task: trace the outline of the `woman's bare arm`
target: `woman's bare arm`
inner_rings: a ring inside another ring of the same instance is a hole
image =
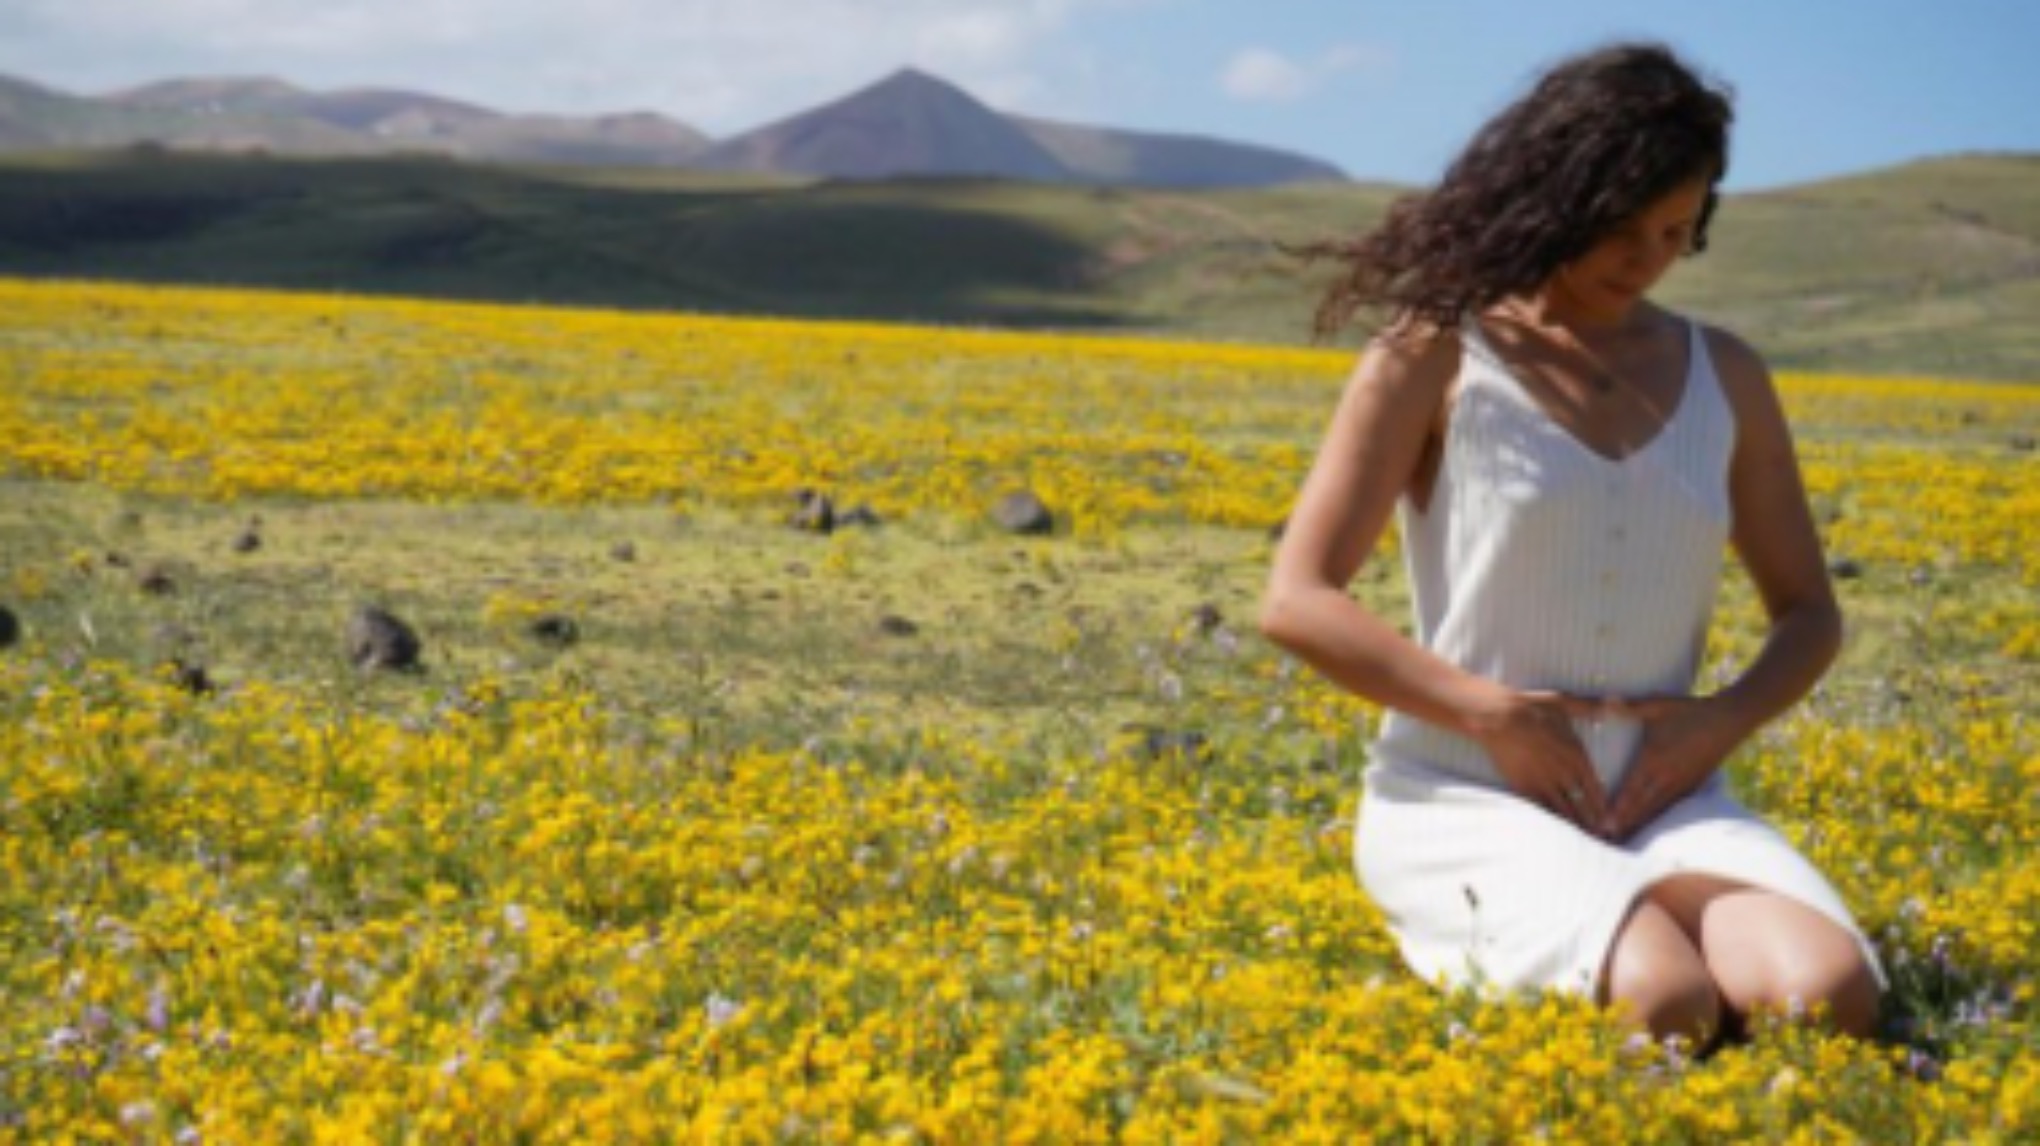
[[[1409,337],[1376,340],[1351,377],[1292,513],[1276,558],[1260,614],[1260,631],[1339,685],[1368,699],[1477,740],[1486,748],[1504,779],[1519,793],[1598,835],[1605,820],[1605,795],[1569,718],[1599,712],[1597,702],[1550,693],[1522,693],[1463,670],[1430,652],[1354,601],[1345,590],[1359,568],[1372,554],[1398,498],[1409,488],[1459,365],[1459,345],[1454,336]]]
[[[1291,513],[1274,563],[1260,616],[1261,632],[1351,692],[1442,726],[1466,732],[1470,713],[1482,706],[1492,686],[1435,657],[1346,595],[1346,587],[1375,549],[1398,500],[1412,482],[1458,363],[1457,340],[1448,337],[1377,339],[1360,360],[1333,415],[1317,457]]]
[[[1646,725],[1636,762],[1610,809],[1612,838],[1625,839],[1703,783],[1755,731],[1805,695],[1831,663],[1840,645],[1841,622],[1801,483],[1789,430],[1767,370],[1754,352],[1726,335],[1709,333],[1717,373],[1735,413],[1737,439],[1730,463],[1731,539],[1762,600],[1771,626],[1757,655],[1730,686],[1712,695],[1661,697],[1619,702],[1612,711],[1642,719]]]
[[[1718,373],[1737,416],[1737,442],[1729,478],[1734,519],[1732,542],[1764,605],[1771,627],[1761,650],[1745,671],[1719,695],[1746,736],[1800,700],[1831,665],[1841,646],[1842,620],[1809,509],[1789,428],[1769,373],[1760,357],[1737,339],[1717,333],[1709,337]]]

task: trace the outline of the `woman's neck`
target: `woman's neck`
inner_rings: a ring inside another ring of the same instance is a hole
[[[1617,308],[1587,306],[1555,285],[1542,288],[1511,297],[1507,302],[1521,318],[1541,327],[1560,327],[1586,337],[1608,337],[1617,335],[1646,317],[1648,303],[1638,302]]]

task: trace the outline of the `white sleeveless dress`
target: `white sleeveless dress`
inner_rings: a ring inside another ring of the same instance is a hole
[[[1713,609],[1730,523],[1727,477],[1736,427],[1697,323],[1688,321],[1688,370],[1674,413],[1651,442],[1619,462],[1602,457],[1557,424],[1510,373],[1469,318],[1457,394],[1428,508],[1403,500],[1399,514],[1420,643],[1465,670],[1512,686],[1595,696],[1689,693]],[[1882,981],[1874,950],[1828,881],[1777,832],[1730,796],[1721,773],[1619,846],[1596,838],[1510,791],[1476,741],[1393,711],[1372,744],[1355,836],[1355,868],[1415,973],[1428,980],[1504,991],[1548,989],[1594,995],[1616,932],[1635,901],[1652,883],[1676,873],[1706,873],[1779,892],[1808,905],[1853,933]],[[1642,734],[1634,720],[1607,719],[1575,725],[1610,797],[1624,780]]]

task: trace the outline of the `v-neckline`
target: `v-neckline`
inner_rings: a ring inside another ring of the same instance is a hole
[[[1653,433],[1634,449],[1618,457],[1612,457],[1594,447],[1552,415],[1551,411],[1522,380],[1512,365],[1495,349],[1478,317],[1469,312],[1467,319],[1470,330],[1483,356],[1489,360],[1519,400],[1525,403],[1581,454],[1603,465],[1619,469],[1625,468],[1657,447],[1672,431],[1683,414],[1696,381],[1701,349],[1697,327],[1691,320],[1680,320],[1686,328],[1686,360],[1679,391],[1666,416]]]

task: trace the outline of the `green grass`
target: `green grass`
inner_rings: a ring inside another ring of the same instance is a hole
[[[184,651],[222,688],[268,680],[401,711],[422,710],[485,679],[523,692],[568,682],[598,692],[623,713],[697,712],[729,742],[785,747],[849,732],[856,719],[969,726],[1093,749],[1131,722],[1168,724],[1178,708],[1155,687],[1160,672],[1176,672],[1186,699],[1221,681],[1237,689],[1240,664],[1273,656],[1251,630],[1271,543],[1259,532],[1186,527],[1143,531],[1116,545],[1007,537],[988,524],[907,521],[816,536],[765,516],[710,509],[685,518],[662,508],[551,509],[505,504],[441,506],[386,502],[209,505],[44,483],[9,483],[0,513],[0,585],[24,569],[45,581],[45,593],[15,605],[35,643],[57,658],[119,660],[146,669]],[[353,607],[379,602],[412,623],[426,643],[424,675],[365,678],[344,661],[341,638]],[[560,611],[577,620],[581,641],[562,651],[531,638],[524,624],[532,611]],[[1205,603],[1219,608],[1228,636],[1193,638],[1192,612]],[[260,516],[261,548],[238,554],[230,545],[252,514]],[[138,582],[151,567],[168,571],[175,590],[151,595]],[[912,622],[911,636],[883,631],[887,616]],[[1400,592],[1383,586],[1383,605],[1400,609]],[[612,554],[628,541],[634,560]]]
[[[128,153],[0,158],[0,273],[261,286],[415,296],[1170,334],[1209,340],[1304,342],[1324,270],[1298,267],[1275,244],[1355,233],[1375,221],[1401,189],[1375,185],[1310,185],[1251,191],[1102,189],[957,180],[838,183],[665,171],[463,165],[438,159],[312,160]],[[1727,200],[1710,253],[1679,268],[1666,285],[1665,300],[1740,331],[1783,368],[2028,380],[2040,378],[2040,334],[2028,319],[2040,304],[2040,189],[2034,156],[1965,156]]]

